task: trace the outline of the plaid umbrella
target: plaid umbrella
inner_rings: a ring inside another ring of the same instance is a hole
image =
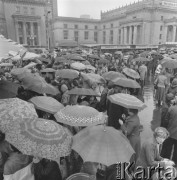
[[[128,68],[124,68],[123,70],[123,74],[124,73],[128,76],[134,79],[139,79],[140,77],[138,73],[138,72],[135,71],[135,70]]]
[[[75,88],[71,90],[67,93],[70,94],[76,95],[89,96],[100,96],[94,91],[93,90],[93,89],[79,88]]]
[[[66,79],[74,79],[79,77],[79,72],[75,70],[69,69],[64,69],[60,70],[57,70],[55,75],[61,78]]]
[[[108,71],[110,72],[107,72],[102,75],[104,79],[106,79],[108,81],[112,80],[116,78],[126,78],[125,75],[121,74],[123,73],[112,71]]]
[[[1,99],[0,102],[0,129],[4,132],[10,131],[11,129],[19,123],[26,121],[30,121],[38,117],[37,113],[36,112],[33,104],[27,102],[17,98],[11,98],[7,99]]]
[[[134,80],[126,78],[117,78],[110,81],[115,85],[122,86],[120,87],[134,88],[141,88],[141,86]]]
[[[146,108],[146,105],[144,103],[134,96],[127,94],[121,93],[117,93],[119,94],[110,95],[108,98],[112,103],[117,104],[126,108],[133,109],[144,110],[142,109]]]
[[[53,98],[52,97],[42,96],[37,96],[32,98],[28,101],[34,104],[35,108],[49,113],[54,114],[64,107],[63,105]]]
[[[91,126],[99,124],[103,124],[105,121],[105,119],[102,113],[99,112],[95,109],[91,107],[87,106],[82,106],[77,105],[73,106],[67,106],[63,109],[62,109],[54,115],[57,121],[71,126]]]
[[[112,127],[110,127],[102,125],[97,125],[99,126],[88,127],[84,129],[77,134],[73,137],[73,142],[72,149],[76,151],[82,158],[84,162],[95,162],[103,164],[107,166],[109,166],[118,162],[129,162],[132,155],[133,155],[134,151],[129,142],[127,138],[123,135],[121,131],[118,131]]]
[[[24,154],[39,157],[48,159],[59,162],[60,161],[60,157],[62,157],[70,155],[71,150],[72,136],[70,132],[65,128],[61,126],[55,122],[51,120],[47,120],[38,118],[31,121],[27,121],[20,124],[16,130],[9,132],[6,133],[6,140],[14,146],[20,151]]]

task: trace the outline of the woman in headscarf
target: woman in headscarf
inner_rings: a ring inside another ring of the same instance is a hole
[[[145,173],[146,178],[150,175],[151,176],[156,172],[154,168],[154,171],[151,171],[151,174],[149,174],[149,169],[158,167],[160,164],[160,167],[165,167],[165,162],[163,161],[164,159],[160,156],[159,151],[160,145],[168,138],[169,134],[169,133],[165,128],[161,127],[157,127],[154,132],[153,137],[153,138],[146,141],[144,143],[141,148],[140,155],[136,163],[136,171],[138,167],[144,168],[142,169],[146,172]],[[144,178],[145,178],[145,177],[141,177]],[[142,174],[140,175],[142,176]]]

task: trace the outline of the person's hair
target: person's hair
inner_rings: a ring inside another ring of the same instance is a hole
[[[132,112],[134,114],[138,114],[138,109],[129,109],[129,112]]]
[[[155,138],[159,137],[167,139],[169,136],[170,135],[167,129],[162,127],[157,127],[154,131],[153,135]]]

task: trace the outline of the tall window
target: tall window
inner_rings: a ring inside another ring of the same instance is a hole
[[[103,29],[107,28],[106,27],[106,25],[103,25]]]
[[[77,29],[78,29],[78,25],[74,25],[74,28]]]
[[[90,32],[86,31],[84,33],[84,39],[87,40],[89,39],[89,33]]]
[[[113,30],[110,30],[110,44],[113,44]]]
[[[85,25],[85,29],[88,29],[88,25]]]
[[[162,38],[162,34],[160,34],[159,37],[160,41]]]
[[[20,13],[20,6],[16,6],[16,13]]]
[[[113,28],[113,24],[111,24],[111,28]]]
[[[31,8],[31,15],[35,15],[35,8]]]
[[[94,41],[97,42],[98,42],[98,32],[94,32]]]
[[[97,28],[99,27],[95,26],[95,30],[99,29]]]
[[[22,44],[24,43],[23,36],[23,22],[18,22],[18,33],[19,39],[19,43]]]
[[[79,39],[79,32],[78,31],[74,31],[74,38],[77,43]]]
[[[103,31],[103,44],[106,44],[106,31]]]
[[[163,16],[161,16],[161,21],[163,21]]]
[[[24,14],[28,14],[28,8],[26,7],[24,7]]]
[[[163,30],[163,26],[161,24],[160,29],[161,32]]]
[[[64,24],[64,28],[67,29],[68,27],[68,25],[66,24]]]
[[[68,30],[64,30],[63,33],[63,35],[64,39],[68,39],[68,34],[69,36]]]
[[[119,29],[118,32],[119,40],[119,44],[121,44],[121,29]]]

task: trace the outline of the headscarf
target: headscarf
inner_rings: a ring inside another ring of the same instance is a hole
[[[154,137],[156,137],[165,138],[165,139],[169,137],[169,133],[166,128],[161,127],[157,127],[154,132]]]

